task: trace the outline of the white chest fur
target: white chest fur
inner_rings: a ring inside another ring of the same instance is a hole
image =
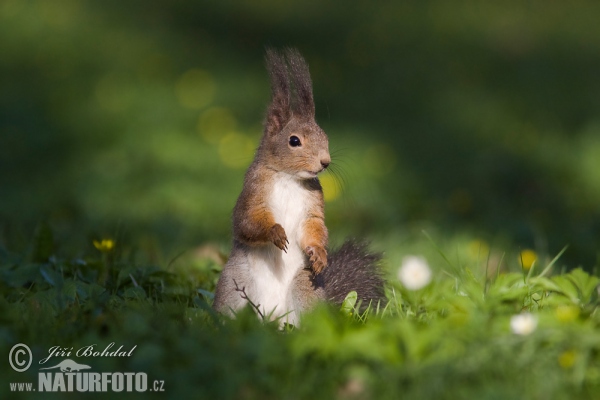
[[[287,174],[280,173],[275,178],[269,198],[268,204],[276,222],[284,228],[289,242],[286,253],[271,244],[255,248],[248,254],[249,266],[252,270],[252,275],[255,279],[251,299],[258,304],[265,315],[272,313],[272,319],[285,315],[282,322],[297,324],[299,307],[294,301],[292,294],[292,287],[293,279],[299,270],[305,267],[306,258],[301,247],[301,242],[303,234],[303,225],[306,218],[311,199],[309,191],[305,188],[301,182]]]
[[[272,192],[269,201],[269,205],[277,223],[281,224],[286,232],[291,248],[294,245],[300,246],[299,242],[301,235],[302,224],[306,218],[309,198],[309,192],[301,182],[287,174],[279,174],[274,183]]]

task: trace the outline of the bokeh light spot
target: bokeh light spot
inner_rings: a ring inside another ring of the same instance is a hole
[[[324,201],[329,202],[336,200],[339,196],[341,191],[340,186],[336,179],[330,174],[326,174],[319,178],[322,187],[324,195]]]
[[[561,305],[556,308],[555,313],[557,320],[563,323],[569,323],[575,321],[579,317],[580,311],[578,307],[571,305]]]
[[[178,100],[183,107],[191,109],[201,109],[212,103],[216,90],[216,84],[210,73],[204,70],[198,69],[190,69],[183,74],[178,80],[175,87]]]
[[[237,121],[229,109],[220,107],[212,107],[203,112],[200,117],[198,122],[197,129],[201,136],[207,141],[211,143],[218,143],[222,137],[231,132],[235,131],[237,125]]]
[[[559,365],[564,369],[569,369],[573,367],[575,363],[577,356],[575,352],[575,351],[570,350],[564,352],[559,355],[558,361]]]
[[[66,29],[78,18],[80,3],[76,0],[55,0],[53,1],[41,1],[37,3],[37,5],[40,17],[44,20],[44,22],[51,26]]]
[[[252,159],[254,151],[254,143],[248,136],[235,132],[231,132],[224,136],[220,141],[218,150],[219,156],[224,165],[234,169],[247,167],[250,163]]]
[[[473,259],[484,260],[488,257],[490,251],[489,246],[486,242],[482,240],[476,239],[469,242],[468,247],[469,256]]]

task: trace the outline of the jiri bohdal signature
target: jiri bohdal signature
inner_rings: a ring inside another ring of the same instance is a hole
[[[71,357],[73,354],[78,357],[130,357],[138,345],[134,345],[129,351],[123,349],[123,344],[114,350],[112,350],[116,343],[112,342],[102,350],[97,349],[98,344],[93,344],[81,347],[75,351],[73,347],[68,347],[54,346],[50,348],[48,357],[40,360],[38,364],[44,364],[54,357]]]

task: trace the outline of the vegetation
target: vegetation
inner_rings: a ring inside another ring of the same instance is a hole
[[[19,255],[2,252],[0,260],[0,288],[5,295],[1,301],[3,355],[16,343],[30,343],[36,361],[46,357],[51,346],[80,348],[94,343],[101,350],[112,342],[127,349],[137,346],[130,357],[95,357],[76,360],[102,372],[131,371],[147,373],[149,381],[164,380],[165,393],[137,393],[141,396],[172,397],[195,395],[201,398],[472,398],[593,398],[600,388],[600,320],[598,286],[600,279],[579,269],[556,274],[558,257],[548,262],[534,261],[528,265],[513,255],[507,257],[481,247],[457,264],[431,244],[431,268],[424,257],[412,269],[412,274],[390,277],[388,290],[389,304],[372,305],[368,311],[360,314],[351,292],[341,308],[322,305],[304,317],[299,327],[280,328],[278,322],[261,321],[249,307],[231,321],[215,314],[209,306],[221,263],[185,255],[163,267],[136,263],[134,252],[110,240],[96,241],[97,252],[78,259],[62,259],[54,254],[49,230],[41,226],[28,254]],[[39,364],[24,373],[16,373],[6,363],[1,366],[5,382],[36,382]],[[415,275],[415,267],[434,271],[423,279]],[[8,397],[10,388],[6,383],[1,386],[2,393]]]
[[[598,81],[599,3],[473,3],[469,1],[348,2],[314,1],[174,1],[5,0],[0,3],[0,347],[6,356],[15,343],[28,343],[37,361],[53,346],[137,346],[131,357],[83,359],[96,371],[142,371],[165,384],[165,393],[141,393],[138,397],[189,396],[220,398],[593,398],[600,390],[598,284],[600,221],[600,89]],[[258,140],[269,91],[263,58],[266,45],[298,47],[311,66],[318,120],[330,137],[334,174],[325,174],[326,220],[334,246],[348,236],[367,237],[375,250],[384,252],[390,304],[372,305],[369,314],[356,314],[351,293],[343,307],[322,306],[307,314],[299,327],[280,329],[277,323],[262,322],[248,309],[231,322],[210,311],[215,282],[230,249],[230,214]],[[0,396],[40,398],[41,393],[10,393],[9,382],[36,381],[37,367],[20,374],[1,361]]]

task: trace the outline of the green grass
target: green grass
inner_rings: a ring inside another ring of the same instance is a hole
[[[208,247],[156,265],[135,261],[144,257],[121,242],[96,242],[97,248],[78,258],[67,258],[57,253],[50,228],[41,225],[27,250],[16,254],[4,249],[0,250],[0,346],[5,356],[16,342],[30,345],[35,363],[26,373],[16,373],[3,361],[1,397],[12,396],[8,382],[37,382],[38,360],[45,358],[51,346],[80,348],[95,343],[100,350],[112,342],[127,349],[137,346],[130,358],[73,358],[99,372],[147,372],[149,381],[164,380],[165,393],[138,393],[139,398],[196,396],[200,398],[376,398],[447,399],[468,398],[489,399],[524,398],[564,399],[595,398],[600,389],[600,318],[597,286],[600,279],[579,269],[560,274],[557,258],[536,261],[530,271],[521,270],[516,254],[499,255],[480,246],[476,254],[461,256],[458,244],[433,243],[424,237],[422,244],[434,275],[430,284],[417,291],[408,291],[395,276],[401,255],[420,247],[413,244],[387,255],[389,305],[372,306],[368,313],[356,313],[350,296],[342,309],[324,305],[305,315],[299,327],[280,330],[276,323],[261,322],[250,309],[243,310],[234,321],[216,315],[209,307],[222,262],[218,248]],[[539,323],[530,335],[517,335],[511,331],[510,318],[525,311],[532,313]],[[31,393],[22,397],[39,398],[41,393]],[[457,257],[448,256],[455,246]],[[64,358],[57,357],[53,365]]]

